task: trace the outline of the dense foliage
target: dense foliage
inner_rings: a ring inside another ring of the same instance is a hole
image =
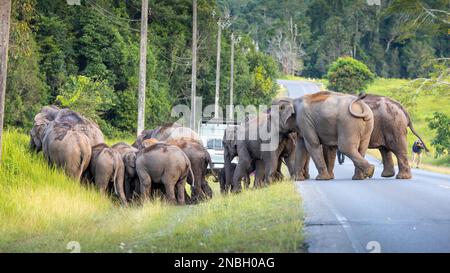
[[[373,81],[375,76],[368,68],[365,64],[361,62],[350,57],[341,57],[331,64],[326,76],[328,80],[327,88],[337,92],[350,93],[354,94],[364,90],[369,83]]]
[[[436,130],[436,135],[431,144],[436,148],[436,156],[450,155],[450,117],[440,112],[434,112],[433,118],[429,119],[429,123],[428,125],[430,129]]]
[[[137,118],[137,102],[140,24],[140,0],[117,1],[113,0],[82,0],[80,5],[68,5],[65,0],[13,0],[7,86],[6,125],[30,129],[34,115],[42,105],[49,104],[71,107],[98,121],[107,135],[116,135],[120,132],[134,132]],[[172,106],[180,103],[190,105],[192,24],[192,0],[150,0],[149,4],[150,14],[149,18],[147,75],[146,127],[150,128],[169,121]],[[235,102],[245,105],[268,103],[276,93],[277,64],[270,56],[258,51],[250,38],[242,34],[242,41],[236,45],[235,64]],[[221,12],[214,1],[198,0],[198,15],[199,35],[197,96],[203,96],[203,106],[214,103],[217,25],[211,11]],[[230,55],[230,30],[224,30],[222,39],[220,101],[223,107],[229,101]]]
[[[364,63],[380,77],[407,78],[426,77],[428,72],[426,61],[435,58],[448,57],[450,52],[448,29],[450,1],[446,0],[382,0],[380,5],[369,5],[367,0],[219,0],[223,5],[229,7],[236,21],[234,27],[250,35],[261,50],[272,54],[279,62],[285,72],[300,74],[309,77],[323,77],[326,73],[329,65],[339,57],[350,56]]]

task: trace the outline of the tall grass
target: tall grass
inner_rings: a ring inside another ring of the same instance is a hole
[[[60,170],[48,167],[41,154],[31,153],[28,149],[28,136],[17,131],[7,131],[4,138],[3,153],[3,161],[0,170],[0,252],[69,252],[66,246],[69,241],[80,242],[81,252],[289,252],[302,251],[302,216],[300,199],[292,182],[287,181],[259,190],[248,190],[238,195],[220,196],[217,183],[212,184],[216,194],[212,200],[193,206],[170,206],[159,200],[148,201],[143,206],[120,207],[108,197],[100,195],[95,188],[81,185],[65,176]]]

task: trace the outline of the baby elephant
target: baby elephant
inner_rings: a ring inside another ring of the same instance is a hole
[[[96,185],[102,193],[106,192],[110,183],[113,183],[115,193],[125,205],[127,202],[124,191],[124,177],[125,169],[121,154],[117,151],[109,147],[105,144],[102,143],[92,147],[92,154],[91,161],[89,167],[90,172],[94,179]]]
[[[185,203],[185,185],[188,174],[193,175],[190,161],[184,152],[176,146],[158,142],[139,151],[136,158],[136,170],[140,183],[140,191],[141,195],[144,200],[148,197],[151,191],[152,183],[160,183],[164,185],[166,199],[170,203],[184,205]],[[193,183],[197,183],[197,181],[193,181]]]

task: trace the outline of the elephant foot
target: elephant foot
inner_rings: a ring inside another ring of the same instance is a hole
[[[352,180],[364,180],[365,178],[365,177],[359,174],[355,174],[354,176],[353,174]]]
[[[302,181],[306,179],[308,179],[304,177],[303,173],[299,172],[300,173],[295,173],[292,177],[294,181]]]
[[[366,177],[371,178],[372,178],[375,170],[375,166],[371,164],[367,170],[366,175]]]
[[[328,174],[320,174],[316,176],[316,180],[329,180],[334,179]]]
[[[412,178],[412,174],[410,172],[408,173],[405,172],[401,173],[401,172],[397,174],[396,179],[410,179]]]
[[[385,168],[382,173],[381,176],[384,177],[393,177],[395,174],[395,170],[393,169],[387,169]]]

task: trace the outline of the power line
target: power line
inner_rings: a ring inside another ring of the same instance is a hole
[[[104,14],[101,8],[97,7],[92,1],[88,0],[85,1],[90,4],[93,9],[102,16],[108,20],[108,21],[120,26],[136,32],[140,32],[140,30],[133,28],[123,22],[120,22],[116,20],[119,19],[123,19],[125,18],[122,18],[118,17],[113,14],[112,16],[116,18],[110,18],[109,16]],[[127,20],[129,19],[125,19],[126,21]]]
[[[130,19],[117,16],[117,15],[110,11],[102,7],[94,2],[90,0],[85,0],[88,2],[92,5],[95,6],[102,11],[111,16],[115,17],[115,19],[126,21],[133,22],[138,22],[141,20],[139,19]]]

